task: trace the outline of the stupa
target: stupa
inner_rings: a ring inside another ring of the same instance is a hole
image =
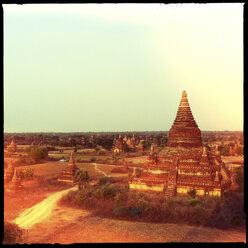
[[[202,196],[206,195],[221,196],[226,189],[230,188],[231,182],[231,178],[222,161],[218,150],[212,150],[203,146],[200,129],[198,127],[191,112],[187,97],[186,91],[183,91],[182,96],[176,117],[168,135],[168,145],[158,155],[151,146],[151,151],[146,164],[143,167],[143,173],[138,177],[132,177],[129,181],[130,189],[139,190],[143,190],[159,192],[163,192],[168,197],[183,194],[187,194],[190,190],[195,189],[196,191],[196,195]]]
[[[17,148],[14,141],[14,137],[13,137],[11,142],[9,146],[7,146],[7,151],[11,153],[14,153],[17,149]]]
[[[75,163],[73,156],[73,153],[71,153],[70,160],[69,160],[67,168],[64,170],[62,172],[58,178],[57,181],[61,181],[69,184],[74,184],[74,176],[77,169],[78,171],[78,168]]]
[[[124,142],[122,137],[121,136],[120,134],[119,137],[116,141],[114,145],[112,150],[113,150],[114,153],[120,153],[126,151],[126,143]]]
[[[6,190],[6,191],[11,192],[15,192],[21,189],[22,185],[21,187],[21,178],[19,178],[17,171],[16,169],[14,172],[14,173],[13,177],[9,184],[7,185]]]
[[[13,164],[12,158],[10,158],[8,166],[5,170],[4,173],[4,182],[5,184],[11,181],[12,178],[14,174],[15,168]]]

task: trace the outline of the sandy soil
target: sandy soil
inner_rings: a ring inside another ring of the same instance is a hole
[[[43,222],[35,225],[24,238],[23,243],[58,243],[62,244],[79,243],[83,243],[128,242],[244,242],[246,239],[244,232],[218,230],[210,228],[196,227],[186,225],[168,224],[145,223],[139,222],[132,222],[105,218],[94,216],[88,211],[63,207],[56,207],[49,218]]]
[[[163,224],[154,223],[134,222],[105,218],[92,215],[89,211],[58,206],[56,203],[50,215],[40,223],[36,223],[33,227],[26,232],[21,243],[58,243],[63,244],[78,243],[133,242],[244,242],[246,239],[245,231],[229,230],[223,230],[201,227],[163,223]],[[20,192],[14,195],[4,194],[4,218],[7,220],[14,220],[25,210],[40,202],[53,194],[57,193],[53,191],[57,188],[50,189],[50,193],[39,188],[32,191]]]

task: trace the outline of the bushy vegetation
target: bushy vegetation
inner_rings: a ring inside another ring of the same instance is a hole
[[[87,186],[88,182],[89,184],[90,177],[87,170],[85,170],[81,168],[79,169],[75,172],[74,179],[74,181],[78,183],[79,190],[80,189],[82,189]]]
[[[19,227],[19,226],[14,223],[9,222],[5,221],[4,224],[4,231],[3,244],[15,244],[22,240],[22,235],[23,235],[25,231]]]
[[[89,209],[94,213],[99,215],[131,220],[135,220],[157,222],[183,223],[187,224],[208,226],[225,229],[233,227],[245,226],[244,200],[244,196],[242,193],[230,194],[224,198],[214,197],[199,198],[197,197],[178,196],[169,200],[165,198],[163,194],[156,194],[154,193],[130,191],[127,185],[119,185],[112,183],[106,178],[102,178],[96,186],[89,186],[79,191],[71,192],[60,200],[60,204],[64,204],[70,206],[75,206]]]
[[[48,154],[48,152],[47,148],[38,146],[30,146],[26,148],[25,151],[26,152],[30,155],[31,159],[36,160],[34,161],[39,161],[39,160],[47,158]]]
[[[92,163],[96,161],[96,158],[95,157],[91,157],[89,161],[89,162],[93,162]]]
[[[19,172],[19,176],[23,179],[33,179],[34,174],[34,170],[31,168],[25,168],[27,169],[23,169],[23,170]]]

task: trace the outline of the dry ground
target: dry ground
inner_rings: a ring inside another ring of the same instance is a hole
[[[72,243],[86,243],[90,242],[94,243],[113,242],[244,242],[246,239],[245,231],[229,230],[222,230],[202,227],[198,227],[165,223],[152,223],[134,222],[105,218],[93,215],[88,211],[77,209],[56,206],[51,215],[41,223],[36,223],[30,231],[24,236],[23,243],[61,243],[65,244]],[[4,220],[13,221],[25,210],[40,202],[53,193],[65,188],[58,185],[50,185],[46,182],[41,184],[35,180],[23,183],[24,189],[17,194],[9,193],[4,193]],[[57,176],[67,165],[67,163],[59,162],[51,162],[47,163],[39,164],[24,167],[34,168],[35,174],[44,177]],[[77,163],[78,167],[88,169],[91,176],[97,175],[93,164]],[[98,165],[98,168],[104,171],[108,174],[114,166],[106,165]],[[22,167],[17,168],[22,170]]]
[[[100,217],[92,215],[89,211],[65,207],[56,206],[51,215],[41,223],[36,224],[24,235],[22,243],[59,243],[63,244],[76,243],[88,243],[123,242],[244,242],[246,239],[245,231],[229,230],[224,230],[202,227],[198,227],[165,223],[155,223],[133,222]],[[60,186],[41,187],[34,184],[26,185],[26,190],[15,194],[4,194],[4,218],[11,221],[18,217],[20,213],[43,200],[54,192],[61,190]]]

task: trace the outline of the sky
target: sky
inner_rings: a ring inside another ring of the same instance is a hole
[[[198,126],[202,131],[243,130],[243,3],[211,3],[207,4],[45,4],[3,5],[4,15],[4,132],[82,132],[169,131],[175,118],[183,90],[186,90],[193,115]]]

